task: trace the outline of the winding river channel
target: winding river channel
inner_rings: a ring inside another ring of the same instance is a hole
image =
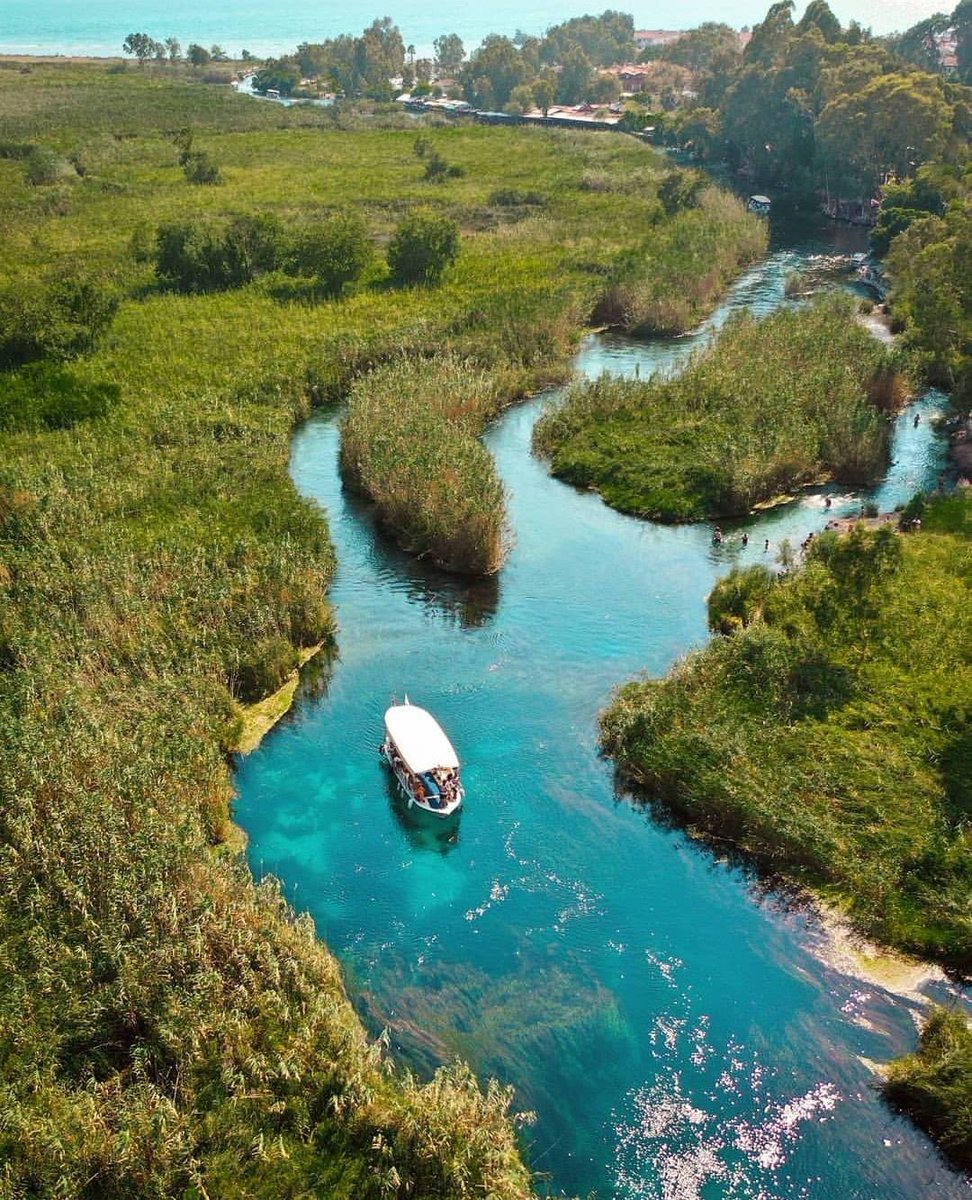
[[[310,668],[296,709],[238,768],[236,818],[248,834],[252,868],[279,876],[294,906],[311,913],[323,938],[341,959],[354,1001],[371,1028],[388,1027],[398,1057],[423,1072],[459,1054],[485,1076],[516,1084],[516,1105],[537,1115],[525,1136],[530,1161],[549,1193],[674,1200],[917,1200],[971,1196],[969,1186],[944,1166],[926,1140],[880,1102],[868,1061],[882,1061],[913,1046],[915,1000],[841,969],[815,919],[651,815],[615,787],[610,764],[597,757],[596,718],[615,685],[646,669],[655,675],[706,639],[705,596],[732,563],[772,561],[782,538],[797,543],[833,516],[858,511],[863,499],[888,509],[936,480],[943,454],[927,418],[915,426],[912,409],[898,421],[893,468],[872,494],[814,493],[736,527],[714,548],[708,526],[665,527],[618,515],[591,494],[560,484],[530,455],[530,435],[544,397],[509,410],[486,436],[508,490],[515,546],[499,579],[471,584],[453,581],[393,550],[339,483],[336,418],[322,413],[305,424],[293,439],[292,472],[299,489],[326,508],[340,563],[332,594],[340,625],[338,658]],[[833,231],[818,243],[785,243],[741,280],[702,331],[674,341],[638,342],[602,335],[587,337],[576,361],[580,373],[641,373],[676,365],[736,308],[766,312],[783,302],[786,275],[860,248],[853,233]],[[384,707],[403,692],[438,715],[462,756],[468,801],[448,823],[405,811],[377,754]],[[916,403],[926,418],[943,402],[932,392]]]

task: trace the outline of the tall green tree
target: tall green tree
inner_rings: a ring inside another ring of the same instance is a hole
[[[440,35],[433,43],[435,55],[435,65],[442,74],[453,76],[460,70],[465,56],[465,49],[461,38],[454,33]]]

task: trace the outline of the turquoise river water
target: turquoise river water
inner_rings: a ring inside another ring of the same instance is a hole
[[[970,1196],[969,1186],[945,1167],[927,1141],[881,1103],[865,1060],[884,1060],[914,1045],[914,1002],[831,966],[815,919],[653,817],[615,786],[611,766],[597,755],[596,718],[615,685],[646,669],[655,675],[706,638],[705,596],[733,562],[770,561],[784,536],[797,543],[833,515],[858,510],[861,495],[813,493],[734,529],[714,548],[708,526],[664,527],[632,519],[553,479],[530,453],[530,431],[546,399],[540,397],[505,413],[486,436],[507,487],[516,544],[499,579],[459,583],[397,552],[377,535],[368,513],[343,492],[337,469],[338,434],[334,416],[318,415],[298,430],[291,465],[298,488],[326,508],[340,564],[332,595],[340,623],[338,658],[309,671],[295,712],[239,765],[236,818],[248,833],[252,868],[278,875],[295,906],[312,914],[322,937],[341,959],[353,999],[371,1028],[388,1027],[397,1056],[422,1072],[455,1055],[517,1087],[517,1106],[537,1114],[525,1135],[529,1160],[548,1192],[672,1200],[911,1200]],[[438,716],[462,757],[468,798],[458,817],[447,822],[405,810],[377,753],[386,703],[405,693]],[[856,250],[852,235],[832,234],[827,245],[786,245],[745,276],[705,328],[684,339],[643,343],[591,335],[577,358],[579,372],[648,372],[676,364],[736,307],[767,311],[782,302],[787,273],[825,262],[814,255]],[[869,497],[885,509],[934,482],[943,462],[928,418],[915,427],[911,410],[898,421],[894,467]],[[943,400],[933,393],[917,402],[927,418]]]

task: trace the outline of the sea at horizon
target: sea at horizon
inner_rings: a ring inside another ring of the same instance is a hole
[[[258,0],[217,0],[203,7],[189,0],[132,0],[120,6],[116,0],[90,0],[82,6],[63,0],[14,0],[0,12],[0,54],[119,56],[127,33],[144,32],[160,40],[173,36],[185,46],[194,41],[207,47],[217,42],[233,57],[245,49],[260,57],[290,52],[302,41],[315,42],[344,33],[358,33],[377,16],[389,15],[399,26],[407,44],[414,44],[419,54],[430,53],[434,39],[442,33],[458,32],[469,52],[491,31],[512,36],[518,29],[534,35],[570,17],[599,11],[609,4],[575,0],[557,4],[549,0],[495,0],[491,6],[456,6],[401,0],[381,5],[372,0],[353,6],[322,7],[311,0],[296,0],[271,14]],[[631,11],[638,29],[686,29],[707,21],[723,21],[739,29],[762,20],[769,0],[672,0],[650,6],[640,0],[637,5],[617,5],[624,11]],[[906,28],[943,8],[936,0],[832,0],[833,11],[844,24],[854,19],[879,35]],[[797,3],[797,15],[805,5]]]

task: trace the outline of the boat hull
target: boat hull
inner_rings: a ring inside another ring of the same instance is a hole
[[[465,793],[461,783],[458,784],[454,798],[447,801],[440,798],[437,804],[434,798],[417,797],[413,790],[407,773],[395,764],[392,746],[387,738],[381,746],[381,753],[391,770],[410,809],[415,808],[439,818],[448,818],[460,808]]]

